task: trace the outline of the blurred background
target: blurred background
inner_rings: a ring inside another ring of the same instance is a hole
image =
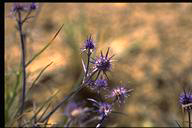
[[[56,104],[76,86],[82,77],[82,70],[80,50],[85,40],[91,33],[97,47],[95,55],[99,55],[101,49],[105,53],[108,47],[111,47],[110,55],[115,55],[112,70],[108,75],[110,86],[124,85],[135,90],[126,101],[126,104],[121,108],[117,107],[117,111],[121,111],[128,114],[127,117],[119,115],[111,115],[105,122],[105,126],[149,126],[172,127],[177,126],[175,120],[181,123],[181,107],[178,102],[178,97],[183,87],[192,87],[192,4],[145,4],[123,3],[78,3],[80,4],[72,3],[41,3],[35,14],[35,17],[25,24],[24,29],[27,36],[26,48],[27,46],[27,60],[44,47],[51,39],[63,23],[64,26],[59,34],[49,48],[27,67],[27,86],[29,87],[40,71],[48,64],[53,61],[53,64],[47,68],[33,89],[28,100],[29,107],[33,107],[32,102],[38,105],[57,90],[61,90],[53,102],[52,107]],[[12,3],[5,3],[5,96],[9,90],[15,83],[20,60],[20,40],[19,35],[16,29],[16,23],[14,19],[9,16]],[[50,118],[49,122],[52,123],[62,122],[63,118],[64,106]],[[85,89],[77,95],[77,100],[81,100],[88,96],[94,98],[95,93]],[[14,112],[14,104],[12,107]]]

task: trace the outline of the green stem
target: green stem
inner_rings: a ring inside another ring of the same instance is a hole
[[[19,31],[21,43],[21,47],[22,55],[21,62],[22,60],[21,64],[22,62],[22,94],[21,107],[20,114],[21,116],[24,110],[25,100],[26,84],[26,71],[25,66],[26,52],[24,38],[23,30],[22,29],[22,24],[23,26],[22,22],[21,13],[22,12],[18,11],[18,23],[17,21],[18,25]]]

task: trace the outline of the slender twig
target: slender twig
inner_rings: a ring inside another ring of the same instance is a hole
[[[19,10],[18,13],[18,23],[17,21],[20,35],[21,45],[22,57],[21,62],[22,60],[22,98],[21,107],[20,114],[21,116],[24,110],[25,99],[26,83],[26,71],[25,66],[26,52],[24,38],[24,36],[22,28],[23,23],[22,22],[21,12]]]

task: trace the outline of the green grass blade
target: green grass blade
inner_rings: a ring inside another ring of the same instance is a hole
[[[29,122],[31,122],[39,113],[44,107],[44,106],[50,102],[56,95],[59,91],[56,91],[53,95],[48,98],[40,107],[37,111],[31,118]],[[24,125],[26,125],[25,123]]]
[[[115,114],[117,114],[128,117],[128,115],[127,114],[122,112],[113,111],[110,113]]]
[[[28,65],[32,63],[34,59],[35,59],[44,51],[50,46],[59,33],[63,27],[64,23],[59,29],[57,32],[48,44],[42,49],[32,57],[32,59],[27,62],[25,66],[27,67]]]
[[[27,94],[28,95],[30,91],[36,83],[39,78],[40,78],[43,73],[53,62],[50,63],[43,68],[40,72],[39,74],[33,82],[30,88],[28,89]]]
[[[52,103],[49,103],[45,110],[41,115],[38,120],[39,121],[40,121],[47,111],[51,104]]]
[[[63,99],[64,100],[60,102],[52,111],[48,113],[46,117],[44,117],[41,121],[43,122],[49,119],[56,110],[68,100],[78,93],[84,86],[82,86],[78,87],[75,91],[72,92],[67,96]]]
[[[16,98],[18,93],[17,92],[19,85],[22,74],[21,71],[21,65],[19,65],[19,69],[17,74],[16,75],[16,83],[12,91],[10,91],[14,93],[13,94],[8,101],[6,101],[7,104],[5,110],[5,117],[6,121],[4,122],[8,123],[9,121],[9,115],[10,109],[15,100],[15,98]]]
[[[37,111],[31,119],[32,120],[36,115],[37,117],[37,115],[43,108],[43,107],[53,99],[59,91],[56,92],[56,93],[51,96],[46,100],[44,104],[42,104],[38,111]]]

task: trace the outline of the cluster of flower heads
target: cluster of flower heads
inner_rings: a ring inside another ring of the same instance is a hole
[[[100,121],[98,123],[96,127],[100,127],[101,126],[104,119],[109,116],[109,114],[113,112],[113,107],[115,103],[118,103],[119,105],[123,103],[125,103],[125,98],[129,96],[130,92],[134,91],[132,90],[134,89],[128,89],[122,86],[119,86],[115,88],[110,90],[110,87],[108,83],[109,77],[108,79],[107,72],[111,71],[112,67],[112,59],[114,55],[113,55],[109,57],[109,52],[110,48],[108,48],[106,53],[105,56],[101,50],[100,55],[95,58],[91,56],[95,49],[95,44],[91,36],[85,41],[84,46],[82,49],[82,53],[84,53],[86,54],[88,58],[87,59],[88,62],[85,64],[83,60],[82,58],[82,60],[85,76],[84,74],[84,79],[83,84],[90,88],[99,94],[99,99],[102,101],[98,101],[94,99],[90,98],[86,99],[91,102],[94,107],[96,108],[96,112],[98,113],[100,117]],[[112,99],[112,102],[106,102],[102,100],[101,93],[102,90],[107,90],[108,94],[103,97],[106,99]]]
[[[23,12],[30,11],[37,9],[37,4],[32,2],[33,3],[14,3],[12,8],[12,12],[25,11]]]
[[[32,12],[38,8],[38,4],[33,2],[31,3],[24,3],[16,2],[15,4],[14,2],[10,12],[10,16],[14,18],[17,18],[17,16],[22,14],[23,13],[27,13],[26,17],[23,19],[26,20],[33,17],[30,16],[30,15]]]

